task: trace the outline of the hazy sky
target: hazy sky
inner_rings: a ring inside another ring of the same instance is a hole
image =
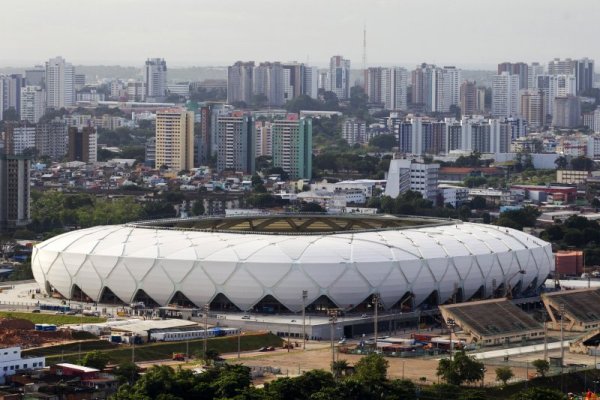
[[[500,61],[546,62],[555,57],[590,57],[600,61],[600,0],[292,0],[0,0],[0,66],[28,66],[60,54],[74,64],[92,64],[141,66],[147,57],[165,57],[168,66],[226,65],[238,60],[308,61],[315,65],[326,65],[330,56],[340,54],[352,60],[354,69],[362,66],[363,23],[367,28],[367,57],[369,65],[388,64],[408,65],[425,62],[466,67],[492,67]]]

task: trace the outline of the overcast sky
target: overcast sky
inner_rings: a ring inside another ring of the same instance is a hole
[[[555,57],[579,58],[586,56],[600,60],[600,0],[292,0],[0,0],[0,66],[29,66],[60,54],[73,64],[141,66],[147,57],[165,57],[168,66],[227,65],[237,60],[307,61],[324,67],[332,55],[340,54],[351,60],[353,68],[362,67],[363,25],[367,28],[367,65],[410,65],[421,62],[468,67],[489,67],[503,61],[546,62]]]

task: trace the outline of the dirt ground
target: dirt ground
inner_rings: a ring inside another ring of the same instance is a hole
[[[329,370],[332,359],[331,348],[328,344],[318,343],[308,343],[306,352],[301,349],[290,350],[278,349],[273,352],[254,352],[241,354],[240,363],[251,367],[272,367],[281,369],[281,376],[267,376],[263,379],[259,379],[256,384],[283,376],[295,376],[312,369],[320,369]],[[426,383],[432,384],[438,382],[436,371],[438,363],[438,358],[430,358],[406,359],[408,358],[387,358],[389,363],[388,376],[392,378],[408,379],[423,382],[421,378],[426,376]],[[486,386],[496,383],[495,365],[486,366],[486,370],[484,382]],[[339,354],[339,359],[347,360],[351,366],[360,360],[361,355]],[[516,378],[525,379],[527,372],[524,368],[512,368]],[[237,361],[237,354],[229,354],[222,357],[232,361]],[[530,369],[529,373],[534,372]],[[336,352],[336,360],[338,356]]]
[[[4,347],[15,346],[19,346],[23,349],[45,345],[61,343],[72,340],[71,332],[65,331],[35,331],[33,323],[29,321],[20,319],[0,319],[0,342]]]

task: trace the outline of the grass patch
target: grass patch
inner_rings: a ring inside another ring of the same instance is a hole
[[[181,352],[186,353],[186,341],[181,342],[154,343],[135,346],[135,361],[146,361],[170,359],[173,353]],[[79,357],[79,343],[69,344],[22,351],[24,355],[31,356],[35,355],[46,356],[46,363],[50,365],[61,362],[77,362]],[[81,351],[82,357],[87,351],[98,350],[106,353],[111,363],[120,363],[131,360],[132,354],[132,347],[128,345],[116,345],[103,340],[81,342]],[[270,334],[245,335],[241,336],[240,347],[242,351],[250,351],[266,346],[282,346],[283,340],[277,336]],[[230,337],[213,338],[208,340],[208,348],[213,349],[221,353],[232,353],[237,351],[238,336],[228,336]],[[192,356],[203,352],[204,340],[189,340],[189,351]]]
[[[42,323],[59,325],[72,324],[87,323],[92,323],[105,322],[106,318],[70,315],[38,313],[16,312],[0,312],[0,318],[12,318],[28,320],[35,324],[44,324]]]

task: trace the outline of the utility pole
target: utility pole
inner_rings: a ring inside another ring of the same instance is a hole
[[[333,371],[335,360],[335,352],[334,341],[335,323],[337,322],[338,310],[336,309],[330,309],[328,310],[328,314],[330,321],[330,337],[331,341],[332,361],[332,372],[335,372]]]
[[[303,290],[302,293],[302,302],[303,306],[302,310],[303,330],[302,328],[303,336],[303,351],[307,350],[306,349],[306,302],[308,293],[307,290]]]
[[[564,322],[564,310],[565,308],[564,303],[560,303],[559,310],[560,308],[560,332],[561,336],[560,340],[561,354],[561,391],[563,390],[564,384],[564,367],[563,369],[564,363],[564,326],[563,328]]]
[[[453,343],[452,336],[454,328],[456,324],[455,320],[452,318],[448,318],[446,322],[447,325],[450,329],[450,361],[454,360],[453,359]]]
[[[372,301],[374,308],[374,338],[375,352],[377,352],[378,334],[378,311],[380,298],[379,293],[374,293],[372,297]]]
[[[241,326],[238,330],[238,352],[237,356],[238,360],[240,359],[241,347],[241,335],[242,333]]]
[[[203,308],[204,314],[205,331],[204,334],[204,357],[206,360],[207,352],[208,330],[208,314],[210,307],[209,303],[205,304]]]

